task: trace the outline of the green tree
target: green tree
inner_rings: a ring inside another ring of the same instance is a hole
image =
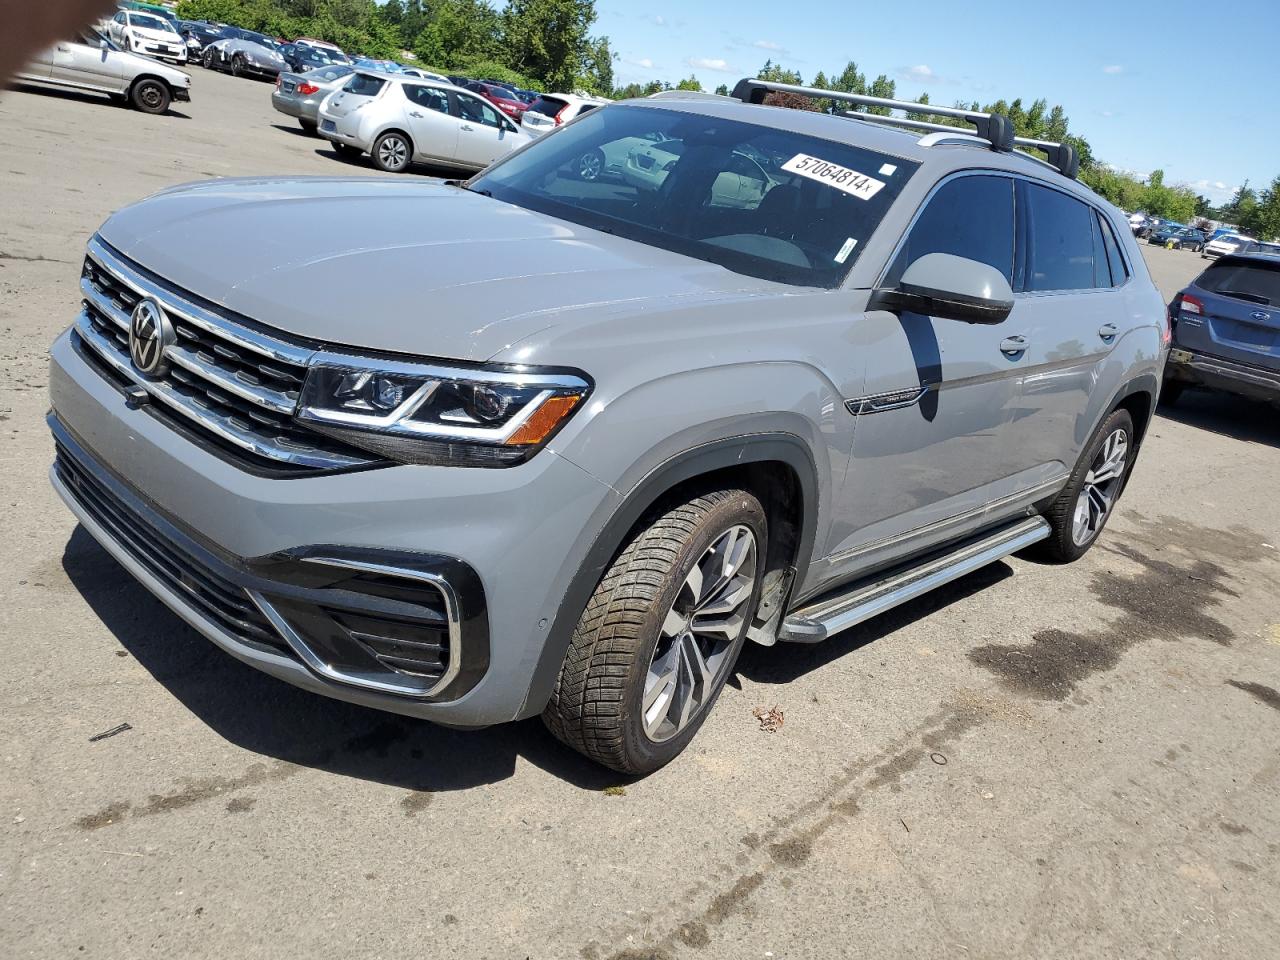
[[[1230,201],[1221,208],[1221,215],[1223,220],[1244,227],[1244,222],[1252,217],[1257,205],[1258,200],[1256,191],[1250,188],[1247,179],[1235,192]]]
[[[676,90],[681,90],[698,92],[702,92],[703,88],[700,82],[695,75],[690,75],[689,77],[678,82],[676,86]]]
[[[727,85],[722,83],[716,87],[715,92],[717,95],[724,96],[729,96],[729,89]]]
[[[872,96],[884,99],[894,99],[896,95],[896,83],[887,77],[887,75],[881,74],[874,79],[868,88],[867,93]],[[885,107],[874,106],[866,108],[866,112],[886,116],[892,114],[892,109]]]
[[[617,56],[612,50],[607,35],[588,40],[583,71],[579,85],[593,93],[608,96],[612,90],[614,81],[613,62]]]
[[[501,17],[501,38],[506,61],[513,69],[537,79],[548,88],[571,91],[584,71],[589,30],[596,18],[594,0],[510,0]]]
[[[788,70],[768,59],[757,74],[757,79],[780,83],[798,85],[802,84],[801,74],[796,71]]]

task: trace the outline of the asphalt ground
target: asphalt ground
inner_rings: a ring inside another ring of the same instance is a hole
[[[167,185],[215,175],[366,173],[271,110],[268,84],[194,71],[194,100],[169,117],[148,117],[88,96],[17,90],[0,95],[0,492],[4,521],[0,558],[0,953],[7,957],[492,957],[496,958],[1181,957],[1275,958],[1280,935],[1280,423],[1268,407],[1194,391],[1157,416],[1115,520],[1091,554],[1067,568],[1009,559],[817,647],[749,648],[708,723],[683,759],[647,779],[627,783],[557,746],[535,721],[464,734],[303,693],[242,666],[184,626],[82,532],[48,486],[47,347],[75,312],[83,244],[111,210]],[[1196,254],[1143,248],[1166,297],[1201,268]],[[783,726],[765,733],[752,711],[777,706]],[[130,729],[94,743],[89,738],[125,723]]]

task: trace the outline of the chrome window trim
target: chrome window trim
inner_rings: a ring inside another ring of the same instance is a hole
[[[1120,254],[1125,263],[1127,274],[1125,283],[1112,287],[1071,289],[1055,291],[1014,291],[1015,298],[1027,293],[1059,295],[1074,294],[1091,291],[1109,291],[1122,289],[1135,279],[1132,264],[1120,240],[1121,234],[1116,230],[1115,223],[1099,205],[1048,182],[1020,172],[995,168],[974,168],[950,172],[932,186],[921,201],[905,228],[902,232],[872,285],[873,290],[880,288],[904,246],[912,230],[935,195],[944,185],[958,178],[970,176],[998,176],[1029,183],[1059,192],[1084,204],[1104,217],[1112,228]],[[1016,266],[1018,256],[1016,222],[1019,213],[1015,194],[1015,217],[1014,262]]]
[[[441,678],[428,689],[415,688],[393,682],[354,675],[335,669],[315,654],[302,637],[259,591],[252,590],[245,591],[306,666],[324,678],[349,686],[421,700],[430,698],[448,687],[462,670],[460,603],[451,584],[441,575],[430,572],[406,569],[387,564],[326,556],[310,556],[302,559],[306,562],[412,580],[434,587],[444,600],[449,642],[449,663]]]

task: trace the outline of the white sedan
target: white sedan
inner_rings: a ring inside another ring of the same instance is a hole
[[[121,50],[172,61],[176,63],[185,64],[188,58],[187,43],[168,20],[153,14],[129,10],[119,10],[109,22],[109,37]]]

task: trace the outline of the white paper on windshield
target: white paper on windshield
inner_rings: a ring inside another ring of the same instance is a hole
[[[857,171],[805,154],[798,154],[782,165],[781,170],[819,182],[861,199],[868,200],[883,188],[885,184]]]
[[[834,259],[837,263],[843,264],[854,249],[857,243],[857,238],[848,238],[837,253]]]

